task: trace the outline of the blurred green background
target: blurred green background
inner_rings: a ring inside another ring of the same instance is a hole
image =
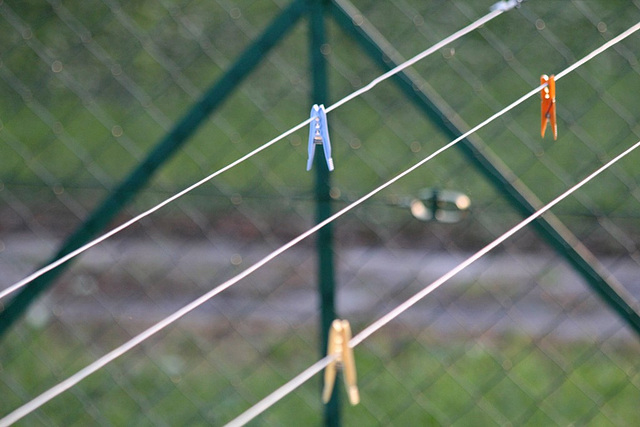
[[[289,2],[285,0],[5,1],[0,3],[0,249],[1,287],[9,286],[36,269],[114,188]],[[640,423],[639,341],[637,337],[533,231],[527,229],[355,349],[363,404],[343,409],[344,425],[554,424],[631,425]],[[0,415],[6,414],[169,313],[231,277],[314,224],[314,174],[306,172],[306,128],[290,136],[83,256],[3,339],[0,354]],[[314,247],[311,240],[296,247],[150,341],[24,419],[24,425],[219,425],[233,418],[318,359],[318,307]],[[518,222],[521,217],[454,148],[444,153],[335,223],[338,311],[357,332]],[[528,1],[414,66],[455,120],[474,126],[538,85],[540,74],[556,74],[640,20],[640,3],[627,0]],[[482,129],[476,137],[545,203],[640,139],[639,35],[633,35],[560,80],[557,86],[559,140],[539,138],[539,97],[534,97]],[[311,105],[307,19],[303,19],[120,215],[115,225],[163,200],[306,119]],[[450,141],[388,81],[328,114],[335,162],[331,193],[336,209],[358,198]],[[636,298],[640,293],[640,198],[637,154],[631,155],[552,210]],[[361,1],[353,3],[403,57],[410,57],[487,13],[493,1]],[[329,72],[329,98],[336,102],[382,73],[330,18],[324,52]],[[472,201],[471,213],[457,225],[417,221],[399,202],[427,187],[464,192]],[[318,377],[259,417],[256,425],[318,425],[323,421]]]

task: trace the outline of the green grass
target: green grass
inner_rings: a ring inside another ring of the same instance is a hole
[[[490,339],[436,338],[403,330],[383,331],[355,349],[362,403],[354,408],[346,404],[342,407],[344,425],[494,425],[498,424],[529,425],[551,424],[606,425],[637,425],[640,421],[637,405],[640,382],[636,344],[600,344],[559,341],[549,338],[533,341],[522,336],[503,336]],[[212,339],[210,332],[175,330],[116,361],[24,419],[23,425],[84,425],[97,423],[154,425],[159,422],[171,425],[220,425],[235,417],[315,361],[317,352],[305,338],[316,333],[310,328],[301,328],[295,333],[265,329],[248,340],[229,331]],[[1,349],[0,414],[5,414],[87,364],[96,356],[124,338],[122,334],[102,336],[102,343],[80,343],[55,326],[42,331],[32,331],[26,339],[13,332],[6,338]],[[317,425],[322,421],[318,375],[256,419],[255,425]],[[104,327],[96,325],[86,330],[87,337]]]
[[[246,34],[220,5],[192,4],[179,9],[183,16],[197,23],[199,16],[210,16],[206,36],[219,52],[212,59],[203,53],[202,46],[169,16],[168,10],[150,1],[123,8],[123,20],[99,2],[96,10],[103,18],[100,22],[87,15],[82,1],[64,5],[77,22],[91,32],[92,42],[104,50],[83,45],[75,32],[46,5],[14,6],[16,15],[32,26],[33,38],[22,41],[12,26],[2,29],[12,47],[3,58],[4,69],[15,77],[0,83],[0,112],[4,131],[19,141],[32,159],[18,159],[10,149],[0,160],[0,179],[7,185],[43,185],[32,162],[40,162],[60,185],[67,187],[100,187],[118,182],[195,101],[174,73],[187,76],[197,97],[217,78],[226,64],[239,54],[248,41]],[[494,151],[544,199],[559,192],[565,185],[537,163],[540,152],[576,179],[597,164],[582,140],[574,141],[572,127],[579,126],[596,147],[606,147],[632,139],[632,124],[618,118],[626,110],[632,118],[638,111],[632,96],[639,83],[628,65],[612,52],[610,60],[593,61],[588,80],[571,74],[559,84],[560,142],[539,141],[537,101],[533,99],[514,111],[507,120],[525,130],[516,138],[503,132],[504,122],[493,123],[481,134]],[[225,104],[214,120],[205,124],[189,144],[191,154],[181,152],[160,174],[151,186],[182,188],[240,156],[306,118],[308,111],[308,63],[300,58],[306,54],[306,29],[300,25]],[[456,54],[447,60],[436,54],[417,66],[418,73],[472,126],[533,87],[540,72],[559,71],[570,62],[521,15],[515,12],[492,22],[489,29],[504,38],[518,61],[534,79],[530,82],[478,31],[455,43]],[[332,115],[336,169],[334,183],[342,192],[360,194],[371,189],[372,174],[382,181],[405,168],[446,141],[391,84],[384,83],[363,100],[356,100]],[[304,171],[306,144],[290,145],[287,140],[235,171],[219,177],[210,192],[228,195],[232,192],[278,196],[278,188],[298,194],[308,194],[312,179]],[[408,57],[464,24],[467,20],[454,3],[425,11],[426,27],[415,27],[400,8],[361,2],[360,6],[400,50]],[[358,48],[332,23],[329,27],[331,99],[341,98],[379,74]],[[563,15],[557,17],[538,5],[526,5],[545,19],[546,28],[560,35],[577,58],[602,43],[594,26],[574,7],[562,8]],[[239,6],[243,19],[261,29],[278,8],[266,4],[261,8]],[[453,175],[429,177],[422,187],[436,183],[475,193],[478,200],[490,196]],[[584,190],[605,212],[618,205],[593,187]],[[617,3],[617,22],[640,13],[632,3]],[[49,48],[51,57],[63,62],[63,71],[56,74],[40,55]],[[409,180],[394,186],[396,193],[411,193],[420,189]],[[603,100],[602,92],[610,91],[619,107],[612,111]],[[352,154],[352,137],[360,140],[360,155]],[[416,140],[424,148],[417,156],[408,148]],[[266,185],[258,189],[251,177],[257,173]],[[142,46],[135,39],[141,34],[149,36],[149,44]],[[29,98],[19,97],[21,85],[30,90]],[[576,21],[584,27],[580,37],[574,36]],[[526,147],[530,140],[540,147],[534,154]],[[137,90],[119,80],[123,75],[131,79]],[[484,4],[468,14],[482,14]],[[346,69],[361,81],[353,83]],[[108,66],[117,62],[121,74]],[[303,130],[294,137],[306,141]],[[420,2],[407,2],[419,11]],[[634,169],[625,166],[626,174],[632,174]],[[617,147],[602,152],[618,153]],[[465,66],[468,74],[457,74]],[[548,62],[542,71],[542,57]],[[139,99],[136,90],[147,95]],[[178,68],[171,75],[172,63]]]
[[[143,35],[142,42],[126,28],[126,22],[102,1],[64,1],[64,7],[89,33],[78,34],[45,2],[4,2],[29,30],[4,19],[0,29],[3,50],[0,54],[0,191],[7,189],[18,202],[16,211],[76,219],[74,208],[60,214],[66,195],[89,211],[132,169],[219,76],[280,8],[270,1],[237,2],[238,11],[224,9],[221,2],[189,1],[167,9],[164,2],[121,2],[123,16],[130,19]],[[555,342],[549,338],[532,343],[520,335],[486,340],[422,337],[384,332],[356,350],[363,404],[342,409],[346,425],[517,424],[541,425],[554,424],[639,425],[637,346]],[[205,336],[197,332],[176,333],[114,363],[27,418],[23,425],[157,425],[221,424],[241,412],[316,360],[315,332],[302,327],[295,336],[271,332],[248,341],[237,334]],[[559,71],[640,19],[637,5],[625,0],[586,1],[609,30],[602,34],[572,2],[525,2],[525,13],[509,13],[414,68],[470,127],[537,86],[539,74]],[[638,74],[626,57],[611,52],[589,63],[582,74],[571,74],[558,83],[559,141],[539,139],[539,101],[535,97],[478,133],[488,145],[543,201],[552,198],[638,138]],[[136,213],[225,165],[307,118],[311,103],[306,28],[300,25],[160,172],[133,208]],[[332,175],[334,189],[347,201],[364,194],[449,141],[388,82],[329,115],[336,170]],[[230,200],[246,199],[236,213],[266,228],[281,221],[283,211],[309,214],[294,225],[312,223],[313,173],[306,173],[306,130],[302,130],[217,179],[183,202],[212,221],[236,208]],[[0,414],[6,413],[94,360],[125,339],[125,335],[85,331],[85,335],[70,337],[64,328],[41,331],[19,329],[6,336],[0,347]],[[469,16],[482,16],[492,2],[364,2],[356,4],[402,54],[407,58],[469,23]],[[471,196],[475,217],[503,232],[505,205],[489,210],[496,193],[459,153],[450,151],[390,188],[382,197],[416,194],[423,186],[460,190]],[[637,234],[637,160],[629,158],[613,173],[580,191],[598,213],[626,216],[622,229]],[[328,24],[330,100],[340,99],[379,75],[381,71],[333,24]],[[317,377],[260,418],[257,425],[311,425],[320,423],[319,381]],[[383,244],[404,229],[417,242],[425,228],[407,224],[408,214],[379,202],[368,205],[349,224],[376,235],[370,240]],[[593,212],[572,200],[567,202],[571,228],[586,236],[595,232],[583,215]],[[494,230],[476,224],[465,239],[488,240]],[[637,37],[622,46],[634,53]],[[53,72],[52,61],[61,61],[63,71]],[[449,247],[462,246],[456,233]],[[567,49],[552,41],[556,34]],[[542,20],[547,31],[535,29]],[[166,216],[181,214],[169,208]]]
[[[54,13],[48,4],[11,5],[16,16],[31,26],[31,38],[9,25],[0,28],[0,37],[9,41],[0,68],[0,140],[6,147],[0,159],[0,183],[30,211],[55,212],[55,217],[71,218],[63,232],[68,233],[87,216],[70,207],[78,203],[89,213],[121,182],[241,52],[255,33],[280,9],[269,2],[249,5],[238,3],[238,11],[227,10],[215,2],[191,2],[169,9],[152,1],[123,6],[122,17],[98,1],[93,10],[101,19],[87,13],[87,1],[72,1],[63,5],[76,22],[70,27],[67,15]],[[560,141],[539,139],[539,103],[536,96],[478,133],[491,150],[543,201],[550,200],[637,139],[640,110],[632,95],[640,85],[634,69],[614,51],[588,64],[583,75],[573,73],[558,83]],[[501,48],[490,35],[476,31],[453,45],[454,51],[440,52],[420,62],[414,69],[469,127],[479,123],[536,85],[541,72],[557,72],[602,43],[602,36],[574,5],[555,15],[545,6],[529,3],[526,10],[541,17],[551,34],[562,34],[570,55],[560,55],[558,46],[526,16],[514,11],[493,21],[486,27],[505,44]],[[306,21],[302,21],[222,106],[159,171],[134,201],[130,213],[139,213],[242,156],[308,117],[310,82]],[[332,174],[332,194],[342,202],[357,199],[450,141],[410,103],[392,83],[386,82],[329,115],[336,170]],[[245,215],[259,206],[251,221],[276,222],[284,209],[306,214],[313,195],[314,174],[305,172],[307,130],[301,130],[197,190],[198,195],[182,201],[208,218]],[[406,8],[363,0],[358,5],[399,51],[407,58],[468,23],[470,16],[480,16],[491,3],[468,5],[446,2],[436,7],[416,1],[406,1]],[[455,148],[393,185],[361,210],[377,211],[389,200],[414,195],[427,186],[464,192],[472,199],[474,220],[502,225],[514,212],[510,207],[490,208],[501,197]],[[633,177],[637,162],[631,158],[580,191],[582,203],[570,198],[557,208],[570,216],[560,216],[580,238],[596,234],[599,215],[611,215],[621,234],[634,235],[637,225],[637,190]],[[330,20],[328,28],[329,99],[338,100],[380,75],[380,69]],[[618,34],[640,12],[630,1],[607,5],[609,34]],[[388,210],[390,215],[373,213],[364,225],[357,220],[350,224],[365,233],[381,228],[375,222],[384,215],[385,227],[401,230],[409,217],[400,209]],[[606,233],[593,247],[608,252],[626,250]],[[240,196],[254,205],[231,206],[231,200]],[[571,35],[577,21],[583,30],[579,38]],[[63,71],[53,72],[51,61],[61,61]],[[310,223],[304,219],[295,222],[298,229]],[[179,208],[167,215],[180,216]],[[490,236],[474,240],[487,243]]]

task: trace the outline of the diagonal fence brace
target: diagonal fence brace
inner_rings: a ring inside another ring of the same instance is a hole
[[[200,126],[227,98],[256,67],[267,54],[292,28],[308,9],[307,0],[295,0],[271,22],[260,36],[255,39],[229,68],[227,72],[213,85],[204,94],[137,167],[119,185],[88,218],[61,246],[58,251],[44,266],[54,262],[87,243],[105,228],[125,206],[147,183],[158,169],[168,161],[177,151],[195,132]],[[67,262],[34,280],[22,289],[6,306],[0,313],[0,339],[14,323],[41,293],[48,289],[71,263]]]
[[[533,226],[537,233],[565,259],[582,277],[593,291],[640,337],[640,316],[629,301],[635,301],[628,294],[626,290],[604,266],[556,216],[550,212],[534,221]],[[532,191],[525,186],[512,171],[494,155],[490,154],[489,150],[478,138],[468,137],[455,144],[465,156],[506,199],[522,216],[527,217],[537,211],[536,206],[543,205]],[[330,10],[338,25],[359,44],[366,54],[384,71],[388,71],[398,66],[400,56],[390,43],[346,0],[332,0]],[[405,70],[393,76],[393,81],[405,95],[451,140],[456,139],[462,135],[461,126],[454,124],[456,116],[446,104],[427,83],[417,73]]]

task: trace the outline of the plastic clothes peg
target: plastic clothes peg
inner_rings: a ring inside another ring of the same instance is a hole
[[[324,380],[324,386],[322,398],[325,404],[329,402],[333,391],[338,367],[342,368],[346,388],[351,405],[357,405],[360,401],[353,350],[349,345],[351,338],[351,329],[348,321],[335,319],[332,323],[328,339],[328,356],[334,356],[334,358],[325,369]]]
[[[501,0],[494,4],[490,7],[490,11],[501,11],[503,12],[508,11],[514,8],[515,7],[520,7],[520,4],[525,0]]]
[[[333,171],[334,169],[333,161],[331,155],[331,146],[329,136],[325,109],[324,105],[320,105],[314,104],[311,110],[310,118],[311,118],[308,148],[308,153],[307,172],[312,168],[316,145],[322,145],[324,151],[325,157],[329,171]]]
[[[543,74],[540,79],[540,83],[543,84],[547,83],[547,86],[542,89],[541,94],[541,136],[544,138],[547,125],[550,122],[554,137],[554,140],[557,140],[556,104],[556,100],[555,79],[554,75],[548,76]]]

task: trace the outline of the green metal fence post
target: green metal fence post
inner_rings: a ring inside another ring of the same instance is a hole
[[[318,231],[317,236],[318,272],[318,287],[321,317],[320,324],[321,346],[321,357],[326,356],[329,330],[332,322],[335,318],[335,284],[333,254],[333,233],[331,223]],[[324,16],[327,5],[326,0],[314,0],[309,10],[311,71],[313,81],[312,88],[312,104],[328,104],[328,90],[326,64],[322,48],[326,45],[325,24]],[[317,222],[322,222],[332,214],[330,191],[331,186],[330,175],[325,159],[324,153],[318,152],[314,157],[314,167],[316,175],[315,192]],[[340,426],[340,409],[339,388],[335,386],[332,398],[324,408],[324,421],[326,426]]]
[[[288,32],[307,9],[307,0],[295,0],[274,19],[265,30],[238,58],[227,71],[200,99],[189,111],[156,146],[142,163],[137,166],[134,170],[66,241],[51,260],[44,265],[53,262],[87,243],[110,223],[117,214],[150,179],[153,175],[188,139],[210,114],[223,103],[249,73],[254,70],[270,49],[276,45]],[[21,290],[0,314],[0,338],[16,320],[20,317],[39,294],[46,290],[70,263],[66,263],[34,280]]]
[[[549,212],[533,222],[534,229],[545,240],[580,274],[593,291],[597,293],[640,337],[640,317],[628,301],[633,301],[619,282],[609,274],[600,262],[564,225],[559,219]],[[535,195],[498,159],[491,155],[479,140],[469,136],[456,145],[468,159],[509,202],[516,210],[526,217],[537,211],[536,206],[543,206]],[[369,24],[361,19],[355,19],[356,9],[345,0],[332,0],[330,9],[334,18],[347,34],[351,35],[371,58],[386,72],[398,65],[394,60],[398,55],[391,45]],[[433,100],[435,93],[427,94],[427,84],[407,69],[393,76],[394,81],[406,96],[435,124],[453,141],[464,133],[452,121],[453,114],[447,115]]]

